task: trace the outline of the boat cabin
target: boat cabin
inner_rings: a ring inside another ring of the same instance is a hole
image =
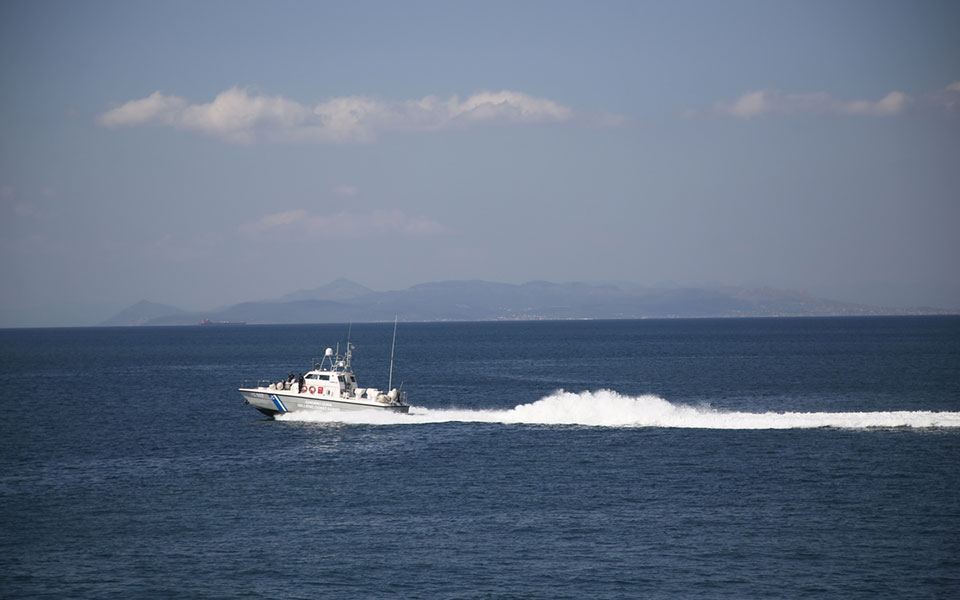
[[[353,372],[341,371],[321,371],[315,370],[307,373],[304,377],[304,384],[301,393],[308,393],[317,395],[338,397],[342,395],[353,396],[357,386]]]

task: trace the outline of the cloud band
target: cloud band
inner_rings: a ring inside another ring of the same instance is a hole
[[[494,122],[520,124],[568,121],[573,117],[573,110],[551,100],[534,97],[517,91],[479,92],[462,101],[456,96],[444,99],[434,96],[399,102],[387,102],[360,96],[334,98],[310,107],[282,97],[253,94],[246,88],[234,87],[219,93],[211,103],[191,104],[185,99],[157,91],[145,98],[130,101],[106,111],[98,117],[98,123],[109,128],[148,125],[164,126],[216,136],[235,142],[271,141],[276,142],[361,142],[374,140],[379,133],[391,131],[412,132],[437,131]]]
[[[302,210],[289,210],[265,216],[255,222],[242,225],[240,231],[250,234],[264,234],[277,231],[298,230],[306,234],[334,238],[365,238],[371,235],[401,235],[411,237],[443,235],[449,233],[448,229],[437,221],[424,217],[409,216],[398,210],[375,210],[370,213],[358,213],[343,211],[333,214],[315,214]]]

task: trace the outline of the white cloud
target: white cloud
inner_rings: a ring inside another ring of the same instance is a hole
[[[763,89],[745,93],[732,103],[719,103],[714,106],[714,113],[746,119],[769,115],[818,114],[885,117],[901,114],[911,101],[910,97],[900,91],[893,91],[878,101],[860,100],[839,100],[824,92],[804,93],[785,93],[775,89]]]
[[[957,81],[950,84],[936,95],[935,103],[951,112],[956,106],[960,105],[960,81]]]
[[[194,130],[209,134],[221,136],[231,140],[245,142],[252,141],[259,130],[269,137],[275,132],[291,131],[301,126],[309,116],[309,110],[297,103],[280,97],[250,96],[247,90],[234,87],[218,94],[214,101],[209,104],[185,106],[179,116],[178,126],[187,130]]]
[[[473,95],[460,104],[454,96],[448,103],[452,119],[462,118],[471,121],[502,119],[525,122],[564,121],[572,117],[572,110],[547,99],[535,98],[519,92],[502,91],[497,93],[483,92]]]
[[[130,101],[122,105],[109,110],[98,117],[100,124],[107,127],[113,127],[137,125],[148,123],[156,123],[170,125],[175,124],[179,116],[188,104],[186,100],[178,97],[164,95],[161,91],[157,91],[146,98]]]
[[[343,184],[335,187],[333,191],[335,195],[342,197],[355,197],[358,193],[358,188],[353,185]]]
[[[256,222],[248,227],[251,231],[262,231],[298,223],[307,217],[306,211],[302,210],[291,210],[264,216]]]
[[[255,222],[243,225],[240,229],[243,233],[260,234],[271,232],[278,233],[296,231],[319,237],[340,238],[367,238],[374,235],[379,236],[401,235],[414,237],[440,235],[448,233],[448,229],[437,221],[423,217],[411,217],[398,210],[375,210],[370,213],[355,213],[343,211],[333,214],[312,214],[302,210],[289,210],[265,216]]]
[[[32,220],[42,220],[56,217],[57,213],[49,208],[49,199],[56,196],[55,190],[50,187],[44,187],[37,193],[29,194],[27,199],[12,186],[0,186],[0,201],[4,205],[3,212],[9,210],[14,216]]]
[[[837,112],[841,114],[845,114],[857,116],[894,116],[902,113],[911,99],[902,92],[895,91],[889,93],[885,97],[878,101],[874,102],[859,100],[837,103],[835,107]]]
[[[28,203],[16,203],[12,208],[14,214],[21,217],[38,217],[40,213],[39,209],[35,205]]]
[[[434,96],[400,102],[389,102],[358,96],[333,98],[311,107],[282,97],[253,94],[246,88],[235,87],[221,92],[211,103],[192,105],[184,99],[157,91],[146,98],[130,101],[106,111],[97,118],[104,127],[151,125],[168,126],[187,131],[195,131],[237,142],[269,141],[280,142],[360,142],[374,140],[379,133],[391,131],[417,132],[436,131],[485,123],[536,123],[569,121],[573,116],[573,110],[551,100],[535,97],[516,91],[480,92],[461,101],[456,95],[444,100]]]
[[[765,90],[761,90],[748,93],[742,96],[732,105],[727,108],[727,112],[732,115],[743,118],[749,118],[760,115],[769,110],[770,103],[767,99],[769,92]]]
[[[908,95],[898,91],[893,91],[877,102],[874,106],[874,113],[878,116],[885,116],[901,114],[912,100]]]

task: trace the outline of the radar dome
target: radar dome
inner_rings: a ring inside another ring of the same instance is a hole
[[[333,349],[328,347],[325,351],[325,356],[328,357],[332,357],[333,355]]]

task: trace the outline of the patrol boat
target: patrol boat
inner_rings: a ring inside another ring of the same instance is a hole
[[[394,388],[386,392],[374,388],[359,388],[351,366],[352,346],[348,342],[344,356],[328,347],[321,362],[314,365],[314,369],[305,374],[302,379],[290,377],[277,382],[260,381],[248,386],[246,381],[239,390],[247,403],[268,416],[298,411],[339,411],[384,410],[403,413],[409,413],[409,406],[406,402],[406,393]],[[392,385],[392,372],[393,360],[391,356],[390,382],[388,386]]]

